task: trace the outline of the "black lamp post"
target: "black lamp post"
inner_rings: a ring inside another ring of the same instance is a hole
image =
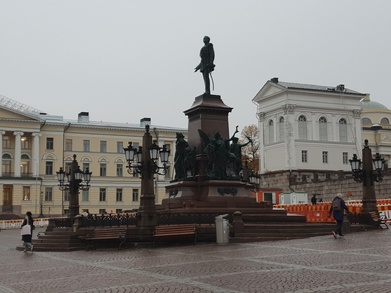
[[[363,183],[363,201],[362,199],[363,207],[362,213],[374,212],[378,212],[377,206],[376,197],[374,186],[374,182],[381,182],[383,179],[383,173],[384,169],[385,161],[377,152],[375,158],[376,159],[372,159],[372,154],[371,150],[368,145],[368,140],[365,140],[365,144],[362,153],[362,161],[358,159],[356,154],[354,154],[352,159],[349,161],[351,165],[353,177],[356,182]],[[375,166],[375,170],[373,170],[373,165]]]
[[[83,190],[89,190],[90,186],[89,184],[91,177],[92,172],[89,172],[88,167],[85,172],[81,171],[79,167],[76,159],[76,155],[73,155],[73,160],[71,164],[71,168],[70,168],[68,173],[64,172],[62,166],[57,173],[57,177],[59,182],[59,189],[63,191],[68,189],[70,193],[69,206],[69,216],[74,217],[79,214],[79,188]],[[66,179],[67,182],[65,182],[65,177]]]
[[[149,131],[149,125],[146,125],[143,140],[143,145],[137,149],[132,146],[132,142],[129,142],[128,148],[124,148],[125,156],[128,164],[127,167],[129,171],[133,171],[141,174],[141,192],[140,205],[137,220],[137,226],[142,227],[153,227],[157,225],[157,216],[155,203],[154,184],[154,174],[158,174],[162,175],[166,174],[168,168],[167,164],[170,152],[165,146],[161,147],[157,146],[155,139],[152,143],[152,137]],[[157,164],[159,157],[164,167],[159,167]]]

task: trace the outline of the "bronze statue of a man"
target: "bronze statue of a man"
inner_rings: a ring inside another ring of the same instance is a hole
[[[206,35],[203,40],[204,44],[205,44],[201,49],[200,53],[201,61],[199,65],[195,68],[195,72],[199,70],[203,75],[204,82],[205,86],[205,94],[210,94],[210,82],[209,75],[214,69],[215,65],[213,64],[215,55],[213,45],[214,44],[210,43],[210,38]]]

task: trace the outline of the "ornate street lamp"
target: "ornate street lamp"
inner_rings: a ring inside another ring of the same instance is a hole
[[[154,174],[166,175],[168,168],[168,160],[170,153],[166,146],[160,147],[156,144],[156,140],[152,141],[152,137],[149,131],[150,126],[146,124],[142,147],[137,148],[133,147],[131,141],[126,149],[124,147],[125,157],[128,164],[127,167],[129,173],[135,172],[141,175],[141,193],[140,204],[137,221],[137,226],[142,227],[153,227],[157,225],[157,216],[155,203],[154,184]],[[157,166],[159,157],[163,165],[162,167]]]
[[[156,144],[157,140],[154,140],[152,145],[149,148],[149,153],[150,161],[144,159],[142,153],[143,147],[135,148],[132,146],[132,142],[129,142],[128,147],[124,148],[125,156],[127,163],[128,163],[127,168],[130,174],[132,170],[139,174],[143,174],[143,169],[146,168],[148,169],[148,179],[154,174],[164,175],[167,173],[168,167],[167,165],[170,152],[166,147],[167,146],[160,147]],[[159,157],[163,165],[161,168],[157,164]]]
[[[74,217],[79,214],[79,199],[78,195],[79,193],[79,189],[85,190],[89,190],[90,186],[89,184],[91,177],[92,172],[89,172],[89,168],[86,168],[85,172],[81,171],[79,167],[76,159],[76,155],[73,155],[73,160],[70,167],[69,172],[64,172],[62,166],[57,173],[57,178],[59,182],[59,187],[60,191],[69,190],[70,195],[69,204],[69,216]]]
[[[365,144],[362,153],[362,161],[358,159],[356,153],[350,161],[353,177],[356,182],[363,183],[363,212],[378,212],[375,191],[373,186],[375,181],[380,183],[383,179],[383,174],[385,163],[385,161],[378,152],[373,160],[371,150],[368,145],[368,140],[365,140]],[[373,169],[373,164],[375,167],[375,172]]]

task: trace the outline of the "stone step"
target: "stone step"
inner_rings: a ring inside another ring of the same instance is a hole
[[[242,243],[257,242],[276,241],[283,240],[300,239],[307,238],[309,237],[290,236],[282,236],[278,237],[272,236],[267,236],[263,237],[234,237],[229,239],[229,242],[232,243]]]
[[[319,236],[326,235],[331,235],[331,230],[327,230],[329,231],[318,231],[314,232],[302,231],[299,232],[295,231],[286,231],[282,232],[276,231],[272,231],[257,233],[249,232],[237,233],[235,234],[235,238],[246,237],[246,238],[253,237],[259,237],[259,238],[263,237],[267,237],[288,238],[292,237],[297,238],[303,238]]]

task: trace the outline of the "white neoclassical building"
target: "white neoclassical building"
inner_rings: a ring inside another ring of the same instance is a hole
[[[92,213],[107,211],[117,212],[123,210],[138,208],[141,195],[141,184],[139,176],[135,173],[128,174],[123,148],[131,140],[134,147],[142,145],[142,137],[145,131],[145,124],[150,124],[152,137],[156,138],[159,146],[165,145],[171,151],[169,169],[167,175],[155,175],[155,186],[156,202],[159,203],[165,196],[165,186],[172,180],[174,149],[177,132],[182,132],[187,138],[187,130],[151,124],[151,119],[147,118],[141,119],[139,124],[97,122],[89,120],[89,112],[80,112],[76,119],[65,119],[61,116],[49,115],[31,107],[0,95],[0,212],[20,214],[30,211],[34,214],[55,215],[66,214],[69,204],[69,192],[59,190],[56,172],[62,167],[67,171],[75,154],[82,171],[88,168],[92,173],[91,186],[88,191],[81,191],[79,195],[80,211],[87,210]]]
[[[349,159],[355,154],[361,154],[362,142],[361,116],[362,110],[361,101],[368,95],[347,88],[343,85],[331,86],[324,86],[284,82],[279,81],[278,78],[271,78],[261,89],[253,99],[257,106],[257,110],[260,142],[260,170],[261,174],[278,171],[311,170],[334,170],[350,171]]]

